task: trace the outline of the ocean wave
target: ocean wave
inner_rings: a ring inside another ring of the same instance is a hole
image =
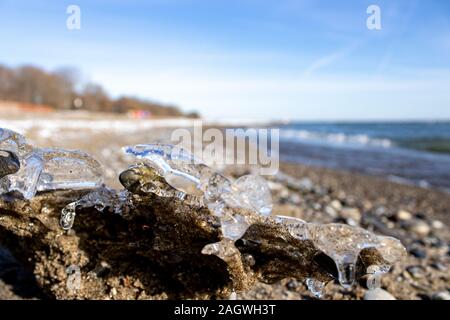
[[[347,146],[345,145],[356,146],[372,146],[376,147],[389,148],[395,145],[394,142],[388,139],[376,138],[363,134],[355,134],[333,133],[327,133],[314,131],[287,129],[281,129],[280,134],[280,139],[285,140],[289,140],[301,142],[306,142],[323,144],[340,145]]]

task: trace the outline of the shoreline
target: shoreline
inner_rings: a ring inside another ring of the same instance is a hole
[[[378,202],[381,204],[391,204],[399,207],[403,206],[407,207],[411,206],[411,198],[416,199],[415,201],[421,210],[437,218],[450,225],[450,194],[439,189],[427,188],[390,181],[383,176],[379,177],[338,169],[312,166],[295,163],[286,162],[282,162],[279,167],[283,172],[300,179],[305,177],[312,180],[312,182],[334,190],[340,190],[361,199],[365,199]]]

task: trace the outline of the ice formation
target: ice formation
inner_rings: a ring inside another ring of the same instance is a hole
[[[131,205],[128,196],[128,191],[125,190],[118,193],[111,189],[105,188],[99,188],[89,193],[78,200],[70,203],[63,208],[61,212],[60,225],[64,230],[68,230],[72,228],[75,220],[77,209],[94,207],[98,211],[102,212],[107,208],[115,214],[122,214],[128,211]]]
[[[361,252],[365,249],[376,249],[382,256],[386,264],[370,266],[366,269],[370,276],[368,285],[373,287],[379,285],[379,275],[389,270],[388,265],[393,263],[402,257],[405,253],[405,249],[398,240],[390,237],[377,236],[361,228],[342,224],[320,224],[308,223],[297,218],[282,216],[269,217],[272,209],[272,202],[269,188],[263,177],[248,175],[232,181],[204,164],[194,159],[187,151],[168,145],[141,145],[123,148],[126,153],[133,156],[142,163],[131,167],[121,175],[121,182],[128,189],[132,186],[142,192],[148,192],[157,194],[161,196],[173,196],[178,192],[177,197],[183,199],[186,193],[192,196],[201,197],[212,213],[220,219],[223,241],[209,244],[203,248],[202,253],[215,255],[226,261],[235,257],[237,250],[233,243],[242,237],[252,223],[247,215],[241,215],[232,208],[240,208],[247,209],[255,215],[272,219],[278,224],[286,228],[293,238],[312,241],[316,248],[331,258],[335,262],[338,273],[338,280],[343,287],[351,287],[354,283],[356,275],[356,265]],[[315,279],[307,278],[305,283],[313,294],[320,296],[325,284]],[[164,188],[164,181],[175,190]]]
[[[270,191],[266,181],[262,177],[248,175],[232,181],[201,162],[187,151],[172,145],[159,144],[129,146],[124,148],[125,153],[134,157],[154,170],[155,174],[165,179],[167,183],[175,189],[183,193],[194,196],[202,196],[205,203],[220,220],[224,238],[235,241],[241,238],[251,224],[245,216],[236,213],[232,208],[244,208],[265,216],[270,214],[272,207],[272,201]]]
[[[302,240],[310,240],[314,243],[316,247],[328,256],[335,262],[338,273],[338,280],[343,287],[348,288],[352,286],[355,280],[355,273],[357,261],[362,250],[373,248],[377,250],[382,256],[386,263],[382,265],[369,265],[366,271],[370,276],[368,286],[376,287],[379,283],[378,276],[389,271],[389,265],[400,259],[406,252],[400,241],[394,238],[385,236],[378,236],[362,228],[337,223],[325,224],[306,223],[305,221],[292,217],[276,216],[276,221],[285,226],[293,237]],[[316,283],[313,287],[317,287]]]
[[[45,149],[35,148],[29,144],[23,136],[10,130],[0,128],[0,194],[12,192],[18,192],[26,199],[32,199],[38,191],[65,189],[75,190],[76,189],[92,189],[101,186],[103,182],[102,173],[100,164],[86,153],[79,151],[72,151],[60,149]]]

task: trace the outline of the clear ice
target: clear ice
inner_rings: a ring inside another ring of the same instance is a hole
[[[276,216],[275,221],[280,224],[284,225],[292,236],[300,240],[310,240],[314,243],[316,247],[328,256],[335,262],[338,272],[338,279],[340,283],[344,288],[348,288],[352,286],[355,280],[356,263],[361,251],[370,248],[375,248],[382,256],[385,261],[391,264],[398,260],[405,255],[405,250],[400,241],[394,238],[385,236],[378,236],[362,228],[341,224],[323,224],[307,223],[297,218],[281,216]],[[385,265],[381,266],[368,266],[367,273],[372,275],[375,279],[369,277],[375,287],[378,283],[376,277],[389,271],[389,267]]]
[[[60,225],[64,230],[68,230],[72,228],[75,220],[77,209],[94,207],[98,211],[103,212],[107,207],[113,214],[122,214],[126,212],[130,209],[131,205],[128,191],[122,191],[118,193],[111,189],[105,188],[99,188],[87,194],[80,199],[67,205],[62,209],[60,219]]]
[[[26,199],[32,199],[38,191],[66,189],[91,189],[100,187],[103,182],[102,172],[100,164],[86,153],[79,151],[71,151],[60,149],[45,149],[35,148],[29,144],[23,136],[11,130],[0,128],[0,194],[8,193],[14,191],[20,193]]]
[[[46,149],[39,149],[35,152],[39,154],[44,161],[44,167],[40,176],[37,187],[37,191],[54,190],[69,189],[73,190],[86,189],[94,189],[99,187],[103,184],[102,170],[100,164],[94,159],[86,153],[81,151],[71,151],[60,149],[48,148]]]
[[[223,237],[235,241],[242,237],[250,225],[246,217],[230,209],[239,207],[247,209],[264,216],[269,215],[272,209],[272,201],[270,191],[267,183],[262,177],[248,175],[232,181],[201,162],[187,151],[175,146],[162,144],[141,145],[123,147],[124,152],[154,169],[173,188],[189,195],[202,196],[209,209],[220,219]]]

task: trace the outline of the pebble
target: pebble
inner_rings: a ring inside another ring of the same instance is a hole
[[[289,190],[285,188],[281,190],[278,195],[281,199],[285,199],[289,198]]]
[[[443,264],[439,262],[435,262],[431,264],[432,267],[437,270],[442,271],[447,271],[447,269],[446,265]]]
[[[450,293],[446,291],[441,291],[443,292],[439,292],[432,295],[432,299],[435,300],[450,300]]]
[[[398,220],[404,220],[402,221],[411,220],[412,218],[412,214],[409,212],[405,210],[400,210],[398,211],[396,216]]]
[[[276,182],[268,180],[267,179],[267,183],[269,187],[272,191],[279,191],[286,188],[285,187],[283,184]]]
[[[422,278],[424,275],[424,271],[422,267],[418,266],[410,266],[406,268],[406,269],[411,276],[415,278]]]
[[[438,220],[433,220],[431,224],[431,226],[435,229],[443,229],[445,225],[444,224],[444,223]]]
[[[292,194],[290,198],[290,202],[294,204],[300,204],[301,202],[301,198],[299,194],[295,193],[293,194]]]
[[[290,280],[287,284],[287,288],[290,290],[294,290],[293,291],[299,287],[299,282],[297,280],[293,279],[294,280]]]
[[[384,206],[379,206],[381,207],[377,207],[375,211],[375,215],[380,216],[384,216],[386,214],[387,210]]]
[[[309,179],[307,178],[303,178],[298,182],[299,188],[303,190],[308,191],[312,190],[314,186],[313,182]]]
[[[342,209],[342,205],[340,201],[338,200],[333,200],[330,204],[331,207],[338,211],[340,211]]]
[[[425,244],[435,248],[438,248],[442,246],[443,245],[442,240],[435,236],[431,236],[424,239]]]
[[[411,254],[417,258],[422,259],[426,258],[427,255],[425,250],[423,250],[419,248],[413,248],[409,250],[410,254]]]
[[[344,208],[341,212],[341,216],[346,219],[351,219],[357,222],[360,222],[361,218],[361,214],[358,208]]]
[[[367,291],[364,296],[364,300],[396,300],[396,298],[388,292],[380,288],[375,288],[377,289],[369,290]]]
[[[337,213],[335,209],[331,206],[327,206],[325,209],[325,213],[330,216],[330,217],[335,218],[337,217]]]
[[[431,229],[429,225],[425,222],[423,221],[419,221],[415,223],[410,227],[410,230],[416,234],[417,236],[424,237],[428,235],[430,233]]]

